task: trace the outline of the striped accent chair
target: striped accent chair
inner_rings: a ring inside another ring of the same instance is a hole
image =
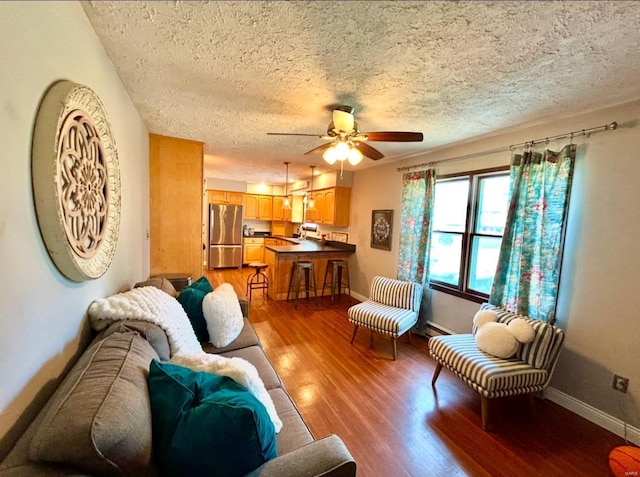
[[[412,328],[416,324],[422,298],[423,286],[417,283],[376,276],[372,282],[369,299],[348,309],[349,320],[355,326],[351,341],[353,342],[359,327],[363,327],[375,332],[390,336],[393,343],[393,359],[396,360],[396,339]],[[409,341],[411,337],[408,333]]]
[[[535,336],[532,342],[520,345],[516,353],[512,358],[504,359],[492,356],[479,350],[475,341],[475,325],[471,334],[461,334],[433,337],[429,339],[429,352],[437,364],[432,381],[434,387],[443,366],[449,370],[480,394],[481,398],[482,425],[484,430],[489,430],[489,399],[493,398],[523,394],[532,394],[542,391],[548,386],[564,340],[564,331],[549,324],[503,310],[485,302],[479,309],[494,311],[497,315],[497,321],[506,324],[516,318],[525,318],[535,329]]]

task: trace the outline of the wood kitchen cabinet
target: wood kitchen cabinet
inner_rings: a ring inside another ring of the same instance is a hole
[[[314,203],[314,208],[312,209],[307,208],[306,211],[305,222],[314,222],[321,223],[321,209],[324,197],[323,191],[316,191],[312,193]]]
[[[303,221],[304,208],[303,203],[303,197],[300,195],[289,195],[288,197],[290,205],[290,209],[283,209],[283,206],[285,198],[284,196],[273,196],[273,211],[272,220],[277,221],[282,221],[298,223],[302,223]]]
[[[247,264],[251,262],[262,262],[264,257],[264,238],[260,237],[245,237],[243,240],[243,264]]]
[[[285,198],[284,196],[273,196],[272,220],[279,221],[290,220],[286,218],[287,212],[291,213],[289,209],[283,209]]]
[[[213,190],[207,190],[207,199],[209,204],[220,204],[239,205],[243,205],[243,198],[244,194],[240,192],[229,191]]]
[[[315,210],[307,210],[306,220],[321,224],[337,226],[349,226],[350,202],[350,195],[351,189],[347,187],[336,187],[312,192],[315,203]]]
[[[273,216],[273,196],[264,196],[260,195],[258,198],[258,219],[263,220],[272,220]]]
[[[294,245],[299,242],[293,242],[285,238],[275,237],[265,237],[264,239],[264,243],[265,249],[266,251],[266,247],[271,246],[287,246]]]
[[[258,213],[258,195],[245,194],[243,202],[243,215],[244,219],[257,219]]]
[[[285,237],[289,236],[289,237],[293,235],[293,227],[294,229],[293,223],[289,222],[281,221],[276,221],[274,220],[271,225],[271,234],[274,236]],[[265,244],[266,246],[266,241]]]
[[[243,215],[244,219],[255,220],[272,220],[273,214],[273,197],[269,196],[249,194],[245,194],[243,202]]]

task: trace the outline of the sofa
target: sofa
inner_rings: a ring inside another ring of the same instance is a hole
[[[147,321],[126,319],[114,323],[96,335],[39,413],[0,465],[0,477],[29,476],[115,475],[157,476],[161,473],[154,457],[152,442],[151,409],[147,379],[151,361],[166,362],[170,357],[169,340],[161,327]],[[262,348],[261,342],[248,319],[248,303],[240,298],[244,316],[244,325],[238,337],[224,349],[203,343],[204,351],[227,357],[239,357],[253,363],[272,400],[284,427],[276,436],[277,456],[245,475],[250,477],[315,476],[348,477],[356,475],[356,463],[341,439],[336,434],[317,439],[311,433]]]

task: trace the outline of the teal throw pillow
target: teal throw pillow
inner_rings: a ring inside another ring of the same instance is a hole
[[[275,428],[263,404],[244,387],[227,377],[204,372],[197,372],[181,366],[152,360],[148,378],[152,417],[152,426],[154,457],[162,476],[219,477],[243,476],[277,455]]]
[[[214,290],[213,289],[207,278],[204,276],[183,289],[177,299],[180,303],[185,311],[191,323],[197,337],[200,342],[209,342],[209,336],[206,321],[203,314],[202,303],[206,295]]]

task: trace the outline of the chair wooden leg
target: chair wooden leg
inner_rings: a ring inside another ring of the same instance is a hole
[[[350,343],[352,344],[355,338],[356,334],[358,330],[358,325],[356,325],[355,324],[354,329]]]
[[[483,430],[487,431],[491,430],[489,414],[489,398],[481,395],[481,408],[482,422],[482,426]]]
[[[412,342],[411,337],[411,333],[410,329],[407,333],[408,337],[408,343],[411,344]]]
[[[396,358],[397,352],[396,342],[396,338],[392,338],[393,344],[393,359],[395,362]]]
[[[443,367],[442,364],[439,363],[438,362],[435,370],[434,373],[432,380],[432,387],[436,385],[435,384]]]

